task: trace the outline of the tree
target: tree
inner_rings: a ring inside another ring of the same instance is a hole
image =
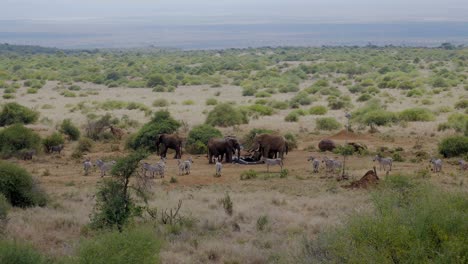
[[[39,118],[39,113],[17,103],[14,102],[5,104],[0,114],[0,126],[5,126],[17,123],[27,124],[34,123]]]
[[[147,86],[150,87],[155,87],[159,85],[163,86],[166,85],[166,82],[164,78],[161,74],[154,74],[150,75],[147,81]]]

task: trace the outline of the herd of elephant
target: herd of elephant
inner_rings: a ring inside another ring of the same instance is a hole
[[[252,158],[259,161],[262,157],[267,158],[279,158],[283,159],[284,155],[288,153],[288,145],[287,141],[283,136],[266,134],[259,134],[254,137],[253,143],[249,152],[254,153]],[[210,138],[207,144],[209,164],[214,163],[214,158],[216,158],[220,161],[224,161],[230,164],[233,160],[233,155],[237,154],[237,158],[240,159],[240,152],[243,147],[242,146],[237,138],[231,136],[227,136],[223,138]],[[175,134],[161,134],[157,137],[156,144],[156,149],[158,153],[162,158],[166,158],[167,150],[171,149],[175,150],[175,159],[181,159],[182,153],[183,139]]]

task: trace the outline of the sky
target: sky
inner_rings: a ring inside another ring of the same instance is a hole
[[[468,0],[342,0],[151,0],[9,0],[0,0],[0,20],[30,19],[35,20],[74,20],[139,18],[152,19],[169,22],[184,21],[190,23],[205,22],[220,23],[228,21],[242,22],[243,20],[271,22],[277,20],[283,20],[313,22],[384,22],[431,21],[468,21]]]

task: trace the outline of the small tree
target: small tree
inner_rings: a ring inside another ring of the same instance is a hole
[[[12,103],[8,103],[4,105],[2,110],[0,113],[0,126],[5,126],[17,123],[26,124],[34,123],[39,118],[39,113],[17,103],[13,102]]]
[[[217,129],[212,126],[208,125],[198,125],[193,128],[189,133],[186,146],[188,152],[194,154],[200,154],[207,153],[207,144],[209,139],[214,138],[222,137],[222,133]]]
[[[5,158],[8,158],[16,154],[21,150],[30,150],[32,149],[39,150],[40,143],[40,139],[39,135],[30,129],[25,127],[21,124],[15,124],[0,131],[0,155]]]
[[[70,119],[64,119],[60,127],[60,132],[68,136],[70,140],[78,140],[80,136],[80,132],[78,128],[72,123]]]
[[[342,175],[341,174],[342,179],[346,179],[348,177],[345,175],[346,165],[346,157],[349,156],[353,155],[354,151],[354,147],[350,145],[345,145],[343,146],[338,146],[338,147],[334,149],[334,153],[338,154],[343,156],[343,160]]]
[[[64,141],[63,137],[60,133],[56,132],[53,133],[53,134],[43,139],[43,142],[42,142],[46,152],[49,153],[52,146],[57,146],[64,143]]]
[[[247,124],[249,120],[248,119],[248,115],[247,111],[239,109],[234,107],[228,103],[221,103],[216,106],[213,110],[209,112],[205,123],[214,126],[226,127],[243,124]]]
[[[132,215],[135,204],[130,195],[130,178],[136,174],[140,161],[148,155],[142,152],[134,152],[126,157],[119,159],[113,168],[112,171],[113,178],[105,180],[99,188],[96,198],[96,203],[91,221],[91,226],[98,229],[117,227],[119,231],[122,231],[124,226],[128,223]],[[142,193],[141,188],[135,186],[138,194]]]

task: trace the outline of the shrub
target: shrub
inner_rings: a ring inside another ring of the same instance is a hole
[[[300,105],[310,105],[312,102],[312,100],[306,92],[299,92],[298,94],[291,99],[290,104],[291,106]]]
[[[166,82],[163,76],[159,74],[153,74],[149,76],[147,82],[147,86],[153,88],[151,87],[163,86],[167,83]]]
[[[468,154],[468,136],[452,136],[445,138],[440,142],[438,147],[439,149],[439,153],[446,157],[464,156]]]
[[[77,91],[81,90],[81,87],[77,85],[71,85],[71,86],[67,88],[71,91]]]
[[[15,97],[15,95],[14,94],[4,93],[2,97],[5,99],[14,99]]]
[[[226,127],[243,124],[247,124],[248,120],[247,113],[235,107],[228,103],[222,103],[215,106],[213,110],[209,112],[205,123],[214,126]]]
[[[327,117],[323,118],[318,118],[314,121],[316,121],[316,128],[319,130],[326,130],[330,131],[331,130],[335,130],[341,128],[341,124],[334,118],[330,117]]]
[[[148,228],[137,228],[123,231],[124,232],[111,231],[82,242],[78,250],[77,263],[84,264],[104,264],[111,263],[115,264],[138,263],[146,264],[155,263],[159,263],[159,254],[162,242],[156,238],[155,231]]]
[[[48,263],[44,257],[36,250],[31,246],[26,244],[22,244],[16,241],[4,240],[0,240],[0,263],[10,264],[43,264]]]
[[[78,128],[72,123],[70,119],[64,119],[60,127],[60,132],[68,136],[70,140],[78,140],[80,136],[80,132]]]
[[[438,129],[440,131],[448,129],[453,129],[457,132],[468,132],[466,131],[468,124],[468,115],[459,113],[454,113],[449,116],[447,121],[448,122],[439,124]]]
[[[207,144],[209,139],[222,137],[222,133],[219,130],[212,126],[204,124],[206,125],[200,125],[196,126],[189,132],[186,145],[186,149],[189,153],[196,154],[203,154],[207,153]]]
[[[268,105],[274,109],[278,109],[283,110],[288,108],[289,106],[287,102],[273,100],[268,103]]]
[[[309,109],[309,114],[314,115],[323,115],[327,113],[328,111],[327,107],[319,105],[318,106],[314,106]]]
[[[299,114],[298,116],[297,112],[291,111],[293,112],[290,112],[287,116],[286,115],[284,120],[287,122],[297,122],[299,119]]]
[[[271,96],[271,94],[265,91],[259,91],[261,92],[256,92],[255,95],[255,97],[260,98],[272,97]]]
[[[195,104],[193,100],[184,100],[182,103],[182,105],[194,105]]]
[[[207,104],[205,105],[215,105],[219,102],[214,98],[208,98],[205,103]]]
[[[166,107],[170,104],[169,103],[166,99],[162,98],[160,98],[153,101],[152,105],[155,107]]]
[[[287,142],[288,146],[288,151],[290,151],[296,148],[297,148],[298,144],[297,141],[297,137],[293,134],[289,132],[284,135],[284,136]]]
[[[33,88],[28,88],[27,91],[28,94],[37,94],[38,90],[39,89]]]
[[[240,180],[245,180],[254,179],[258,177],[257,172],[254,170],[250,169],[250,170],[245,171],[241,173],[240,178]]]
[[[304,263],[418,263],[422,262],[445,263],[455,263],[468,258],[466,221],[468,200],[466,195],[459,193],[445,192],[423,184],[414,184],[407,178],[396,175],[386,178],[383,183],[384,189],[374,193],[372,200],[375,210],[367,214],[360,213],[352,215],[341,227],[330,229],[311,241],[304,241],[303,255]]]
[[[256,227],[258,231],[264,231],[269,221],[268,220],[268,216],[264,215],[262,216],[260,216],[257,220]]]
[[[228,193],[226,193],[224,199],[223,197],[220,201],[223,206],[224,209],[227,215],[232,216],[233,212],[233,203],[231,199],[231,198]]]
[[[411,108],[409,109],[403,110],[399,115],[400,120],[412,122],[410,121],[431,121],[435,120],[435,118],[433,114],[429,109],[423,108]]]
[[[64,140],[62,135],[56,132],[54,132],[54,133],[47,137],[43,139],[42,143],[47,153],[48,152],[49,154],[51,146],[56,146],[60,145],[64,143]]]
[[[370,100],[372,97],[371,95],[366,93],[367,94],[364,94],[360,95],[357,99],[358,102],[362,102]]]
[[[458,109],[464,109],[468,108],[468,99],[463,99],[455,103],[455,108]]]
[[[374,125],[378,126],[382,126],[389,125],[398,121],[398,118],[396,114],[392,112],[386,111],[379,101],[375,100],[369,100],[364,107],[360,108],[352,113],[352,120],[364,125],[374,126]]]
[[[39,116],[39,113],[21,105],[17,103],[13,102],[12,103],[8,103],[4,105],[2,110],[0,113],[0,126],[5,126],[10,125],[16,123],[28,124],[33,123],[37,121]]]
[[[259,104],[256,104],[249,106],[248,109],[253,112],[257,113],[264,116],[268,116],[273,114],[274,113],[274,109],[268,106]]]
[[[136,134],[136,135],[129,140],[127,145],[132,149],[145,148],[152,151],[156,151],[156,147],[155,143],[159,134],[166,133],[170,134],[175,132],[180,127],[180,123],[171,117],[170,113],[166,110],[162,110],[155,113],[150,122],[146,123]]]
[[[40,140],[40,136],[31,130],[32,129],[27,128],[20,124],[15,124],[4,129],[0,131],[0,142],[2,142],[0,145],[0,153],[2,157],[7,158],[11,157],[18,152],[22,150],[30,150],[32,149],[39,150]]]
[[[352,106],[349,98],[347,97],[341,97],[339,98],[334,96],[330,96],[328,99],[328,107],[333,110],[336,110],[344,108],[348,108]]]
[[[0,161],[0,193],[4,195],[11,205],[21,207],[36,206],[34,205],[44,206],[46,203],[46,195],[39,187],[30,174],[24,169],[14,164],[3,161]]]
[[[82,152],[87,152],[91,151],[93,145],[93,141],[89,138],[85,137],[82,137],[78,142],[77,149],[78,151],[84,153]]]

